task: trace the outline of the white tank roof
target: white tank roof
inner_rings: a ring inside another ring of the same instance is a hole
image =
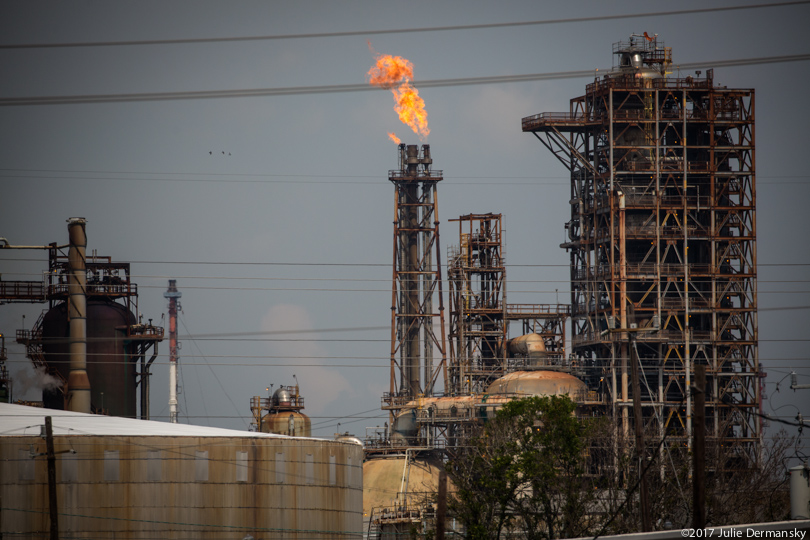
[[[0,403],[0,436],[24,436],[39,435],[41,426],[45,424],[45,416],[51,416],[54,435],[81,435],[102,436],[106,435],[125,436],[162,436],[185,437],[239,437],[301,439],[301,437],[290,437],[274,434],[243,431],[212,427],[181,424],[97,415],[12,404]]]

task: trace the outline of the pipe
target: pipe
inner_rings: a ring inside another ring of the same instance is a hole
[[[151,374],[148,370],[158,355],[158,345],[155,341],[153,353],[148,362],[145,362],[145,355],[141,356],[142,369],[141,378],[141,419],[146,420],[150,420],[150,409],[149,405],[150,399],[150,380]]]
[[[43,246],[37,245],[11,245],[8,240],[4,237],[0,237],[0,249],[44,249],[44,250],[56,248],[61,249],[69,246],[69,244],[65,245],[58,246],[54,245],[47,245]],[[84,219],[82,218],[70,218],[73,219]]]
[[[169,299],[169,327],[170,353],[169,376],[169,397],[170,423],[177,423],[177,363],[178,359],[177,326],[177,319],[178,299],[183,295],[176,289],[176,280],[169,280],[168,290],[163,294],[165,298]]]
[[[619,217],[619,246],[620,296],[621,328],[626,329],[630,327],[630,321],[628,320],[627,271],[626,240],[626,202],[625,195],[622,191],[618,191]],[[628,362],[631,352],[626,341],[630,336],[623,332],[621,347],[622,351],[621,366],[622,401],[623,405],[622,412],[622,419],[623,435],[627,441],[629,435],[629,410],[628,406],[629,396]]]
[[[67,410],[76,412],[91,413],[91,392],[90,383],[87,373],[87,357],[86,316],[87,312],[86,291],[86,246],[87,242],[85,227],[87,221],[83,218],[69,218],[68,223],[69,243],[68,264],[68,288],[69,296],[68,309],[70,334],[69,343],[70,370],[68,380],[68,390],[66,406]]]

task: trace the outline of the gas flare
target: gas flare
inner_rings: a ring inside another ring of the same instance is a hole
[[[388,136],[390,140],[392,140],[395,144],[399,145],[401,142],[401,140],[392,132],[388,132]]]
[[[376,64],[368,71],[369,80],[370,84],[384,88],[390,89],[413,78],[413,66],[411,62],[399,56],[385,55],[376,54]]]
[[[376,64],[368,71],[369,83],[375,86],[392,90],[395,102],[394,109],[398,114],[401,121],[407,125],[423,140],[430,134],[424,101],[418,94],[418,90],[409,83],[413,77],[413,66],[411,62],[399,56],[375,54]],[[389,137],[399,145],[399,139],[389,132]]]

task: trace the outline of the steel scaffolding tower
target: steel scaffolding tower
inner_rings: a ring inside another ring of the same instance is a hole
[[[450,335],[451,361],[448,390],[453,395],[463,395],[484,391],[491,382],[505,373],[506,367],[505,347],[507,334],[505,266],[502,239],[501,214],[469,214],[456,219],[459,224],[459,246],[450,249],[448,267],[448,275],[450,290]]]
[[[390,392],[384,395],[384,407],[392,411],[392,415],[406,403],[420,396],[432,396],[438,376],[442,371],[446,382],[446,355],[441,268],[439,252],[439,225],[436,186],[443,179],[441,171],[433,170],[429,144],[421,146],[399,144],[400,169],[389,171],[389,180],[395,185],[395,209],[393,258]],[[434,310],[433,297],[438,291],[438,311]],[[442,358],[434,367],[434,349]],[[439,334],[433,329],[437,319],[440,326]]]
[[[588,368],[590,388],[605,391],[623,434],[630,435],[632,403],[628,362],[635,356],[641,368],[641,404],[647,429],[675,443],[689,444],[692,427],[692,400],[690,391],[695,365],[706,365],[706,435],[732,450],[724,467],[735,468],[757,463],[762,436],[759,412],[761,402],[757,318],[754,111],[754,89],[731,89],[714,85],[713,70],[682,78],[666,77],[672,51],[646,35],[613,45],[617,64],[611,72],[587,85],[585,95],[571,99],[569,113],[544,113],[522,119],[522,131],[533,133],[571,172],[571,219],[566,225],[570,241],[561,245],[571,254],[572,349],[575,360]]]

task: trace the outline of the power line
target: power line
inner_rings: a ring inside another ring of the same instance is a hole
[[[178,317],[183,327],[186,331],[193,345],[197,350],[200,357],[202,357],[214,378],[221,388],[222,392],[235,409],[237,413],[239,413],[239,409],[231,398],[224,386],[206,357],[196,342],[196,340],[188,329],[185,322],[184,317]],[[206,400],[202,400],[204,405]]]
[[[162,92],[74,95],[27,97],[12,97],[0,98],[0,106],[65,105],[157,101],[204,99],[259,97],[377,91],[385,90],[364,83],[359,84],[325,85],[246,89],[198,91]],[[465,86],[469,85],[500,84],[549,80],[594,77],[598,70],[579,70],[516,75],[475,77],[413,81],[413,85],[420,88]],[[683,63],[673,67],[684,70],[793,62],[810,60],[810,54],[798,54],[763,57]]]
[[[640,18],[686,15],[790,6],[808,4],[810,0],[754,4],[747,5],[637,13],[525,21],[463,25],[454,25],[412,28],[367,30],[336,32],[304,33],[232,37],[147,40],[47,43],[1,44],[0,49],[29,49],[130,46],[239,42],[342,37],[413,33],[490,29],[545,25],[564,24]]]
[[[355,174],[351,175],[329,174],[309,174],[292,173],[288,174],[260,173],[220,173],[198,172],[144,171],[89,170],[73,169],[43,169],[21,168],[6,168],[0,167],[0,171],[15,173],[58,173],[75,175],[79,174],[106,175],[184,176],[205,177],[218,177],[289,178],[354,178],[383,179],[385,175],[375,174]],[[483,179],[490,180],[513,179],[536,180],[567,180],[560,185],[570,185],[570,177],[564,175],[494,176],[448,175],[444,174],[444,179]],[[5,177],[11,178],[64,179],[74,179],[91,180],[95,179],[114,180],[152,180],[148,178],[133,178],[129,177],[117,178],[106,177],[102,178],[93,177],[93,178],[69,176],[40,176],[18,175],[5,175]],[[810,175],[757,175],[757,181],[774,178],[797,179],[809,179]],[[227,181],[219,179],[212,179],[213,182]],[[169,181],[169,179],[156,179],[163,181]],[[387,182],[381,184],[388,186]],[[255,180],[259,183],[263,180]],[[183,181],[188,179],[179,179]]]
[[[254,184],[259,185],[282,184],[309,185],[357,185],[389,189],[389,184],[380,181],[384,175],[356,175],[282,174],[233,174],[227,173],[213,174],[207,176],[233,176],[268,177],[263,179],[248,179],[238,178],[234,179],[214,178],[166,178],[121,176],[117,177],[84,176],[40,175],[29,175],[0,174],[0,178],[28,180],[65,180],[119,182],[144,182],[192,184]],[[444,176],[447,186],[455,187],[484,186],[488,187],[519,186],[547,187],[552,186],[570,186],[570,181],[549,182],[536,180],[559,180],[567,177],[515,176],[491,177],[458,176]],[[797,176],[757,176],[757,185],[804,185],[809,177],[805,175]],[[110,173],[114,174],[155,174],[195,176],[199,173]],[[377,181],[349,180],[314,180],[318,178],[340,179],[345,178],[369,178]],[[769,178],[781,178],[804,179],[797,181],[768,181]],[[470,179],[491,180],[487,182],[476,182],[464,181]],[[535,180],[526,182],[506,181],[511,179]],[[64,171],[68,173],[80,174],[80,171]],[[104,174],[89,171],[85,174]],[[287,177],[294,178],[286,180],[278,179]]]
[[[118,261],[119,263],[140,264],[185,265],[211,265],[216,266],[220,265],[235,266],[284,266],[295,267],[299,266],[308,267],[351,267],[355,268],[372,267],[392,267],[390,262],[383,263],[369,262],[343,263],[308,262],[252,261],[178,261],[156,260],[141,260],[131,259]],[[507,268],[570,268],[570,263],[563,264],[506,264]],[[775,263],[758,263],[757,267],[809,267],[810,263],[777,262]],[[26,262],[41,262],[46,259],[32,258],[8,258],[3,261]],[[0,245],[0,254],[3,250]]]
[[[340,282],[385,283],[391,284],[391,278],[357,278],[315,277],[310,278],[300,277],[235,276],[170,275],[130,274],[130,279],[158,280],[173,279],[196,280],[204,281],[209,280],[238,281],[264,281],[281,282],[290,281],[294,282],[299,281],[307,282],[314,281]],[[532,280],[509,280],[509,284],[547,284],[551,283],[566,285],[570,284],[570,277],[560,279]],[[802,279],[784,280],[771,280],[757,279],[758,285],[777,283],[782,284],[787,283],[791,284],[810,283],[810,280]],[[42,272],[5,272],[3,276],[29,277],[42,278]],[[780,309],[806,309],[810,306],[788,306],[773,308],[760,308],[760,311],[764,311]],[[690,279],[690,284],[701,284],[714,283],[708,279]],[[400,282],[415,283],[420,283],[418,278],[412,279],[401,279]],[[141,285],[142,288],[165,288],[165,285]],[[453,279],[447,278],[441,281],[446,284],[452,283]],[[192,288],[206,288],[202,286],[192,286]],[[567,293],[571,291],[560,290],[559,292]],[[252,332],[245,335],[252,335]]]

